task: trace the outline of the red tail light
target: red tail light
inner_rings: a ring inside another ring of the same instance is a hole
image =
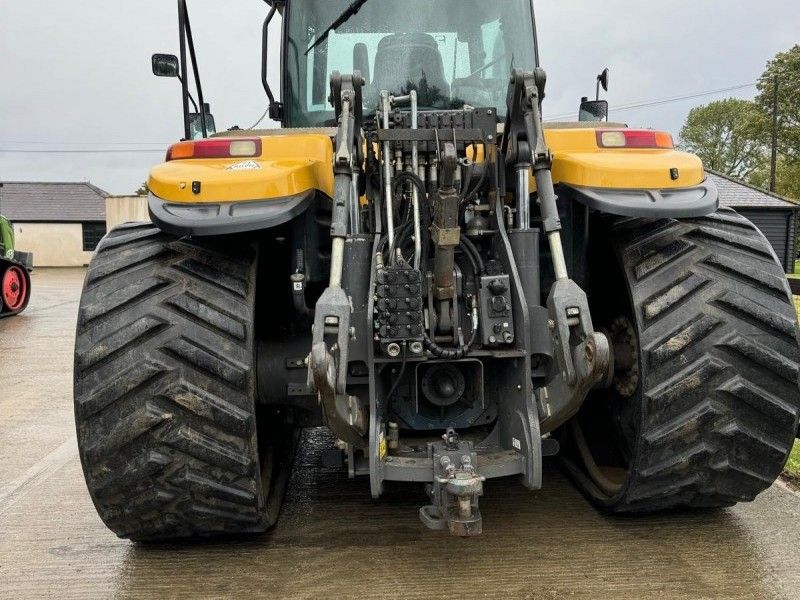
[[[262,150],[262,141],[258,138],[245,138],[241,139],[229,139],[190,141],[181,142],[170,147],[165,160],[170,161],[194,158],[198,159],[209,158],[252,158],[261,156]]]
[[[672,137],[669,133],[649,130],[597,130],[597,145],[602,148],[658,149],[674,149],[674,142]]]

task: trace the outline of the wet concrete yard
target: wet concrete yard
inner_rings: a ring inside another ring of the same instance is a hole
[[[597,513],[570,485],[553,464],[547,467],[544,490],[531,494],[513,482],[490,482],[482,502],[485,535],[464,541],[424,530],[416,514],[425,499],[420,485],[394,485],[380,502],[371,501],[366,480],[349,481],[344,474],[322,468],[319,455],[328,438],[319,431],[307,432],[281,519],[274,531],[261,537],[176,545],[138,545],[116,538],[98,519],[84,484],[74,438],[71,389],[73,332],[83,271],[77,270],[39,271],[34,274],[32,306],[22,316],[0,322],[0,598],[212,597],[319,598],[543,598],[800,598],[800,496],[776,485],[754,503],[723,511],[638,518],[610,518]]]

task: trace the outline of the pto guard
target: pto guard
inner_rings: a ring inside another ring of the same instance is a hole
[[[563,185],[577,201],[591,209],[608,214],[627,217],[662,218],[693,218],[715,213],[719,207],[719,193],[713,182],[706,180],[699,186],[687,188],[667,189],[605,189]]]

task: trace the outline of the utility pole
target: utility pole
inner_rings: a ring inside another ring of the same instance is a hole
[[[774,80],[773,112],[772,137],[771,167],[770,174],[770,191],[774,193],[776,191],[777,169],[778,145],[778,123],[779,101],[779,78],[776,73]]]

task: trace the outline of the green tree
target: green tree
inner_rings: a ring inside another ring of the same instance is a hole
[[[785,156],[789,163],[800,161],[800,43],[789,50],[778,54],[768,62],[766,69],[757,83],[759,92],[756,101],[766,114],[772,116],[773,110],[775,83],[776,77],[778,81],[778,104],[779,154]],[[771,134],[771,120],[769,126]]]
[[[140,196],[145,196],[149,195],[150,190],[147,182],[145,182],[136,190],[135,195]]]
[[[776,193],[785,197],[796,200],[800,200],[800,161],[791,161],[784,155],[779,154],[777,162]],[[770,169],[769,160],[767,160],[762,168],[757,171],[749,178],[748,182],[752,184],[765,189],[769,189],[770,181]],[[800,235],[797,240],[800,244]]]
[[[692,109],[680,134],[682,147],[700,157],[707,168],[742,179],[747,180],[762,169],[767,159],[766,146],[767,135],[766,126],[768,117],[757,103],[745,100],[730,98]]]

